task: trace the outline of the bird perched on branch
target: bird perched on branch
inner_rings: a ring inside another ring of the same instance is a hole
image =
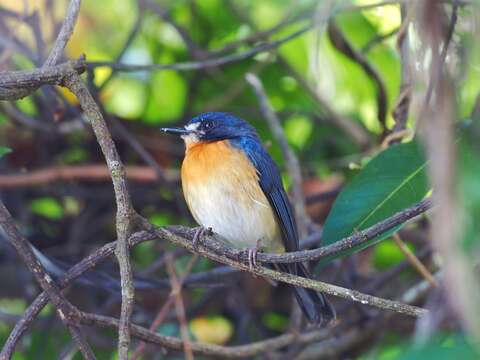
[[[194,243],[206,229],[211,229],[235,248],[248,249],[250,266],[256,265],[256,251],[263,250],[270,252],[296,251],[299,247],[299,242],[295,218],[276,165],[263,146],[254,127],[245,121],[228,113],[210,112],[194,117],[184,128],[162,128],[164,132],[181,136],[187,146],[181,170],[181,176],[183,191],[189,209],[202,230],[195,235]],[[310,289],[291,286],[296,299],[309,322],[317,323],[335,318],[334,309],[322,294]],[[309,278],[308,270],[300,262],[291,264],[277,264],[278,268],[282,271]]]

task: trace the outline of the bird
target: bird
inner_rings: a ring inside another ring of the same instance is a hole
[[[263,145],[255,128],[246,121],[232,114],[223,112],[207,112],[194,117],[184,127],[170,128],[161,128],[163,132],[180,136],[185,144],[185,154],[181,167],[181,180],[184,197],[191,214],[200,227],[194,238],[194,243],[207,231],[211,230],[222,238],[226,243],[235,248],[248,250],[250,266],[256,266],[256,251],[262,251],[280,253],[299,250],[299,239],[296,221],[277,166]],[[309,322],[317,325],[335,319],[335,310],[323,294],[310,289],[289,285],[302,311]],[[279,270],[307,278],[311,277],[306,267],[302,263],[280,264],[274,264]]]

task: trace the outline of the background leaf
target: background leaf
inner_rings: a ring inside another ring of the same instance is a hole
[[[11,149],[6,147],[0,147],[0,158],[2,157],[6,154],[11,152]]]
[[[344,189],[337,198],[325,224],[323,236],[323,245],[329,245],[357,231],[361,231],[390,216],[422,200],[428,191],[429,187],[426,175],[426,162],[419,146],[416,142],[394,145],[379,154],[369,162],[353,180]],[[386,238],[393,232],[393,230],[353,250],[357,251]]]

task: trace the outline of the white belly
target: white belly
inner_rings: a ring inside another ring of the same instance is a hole
[[[209,227],[236,248],[253,248],[258,244],[260,249],[279,252],[283,250],[280,232],[275,216],[266,197],[260,187],[256,170],[244,154],[230,146],[227,141],[221,141],[198,146],[187,147],[187,152],[182,167],[182,185],[185,198],[192,215],[199,224],[205,227]]]
[[[257,200],[244,193],[244,189],[234,188],[220,179],[216,180],[212,179],[209,183],[200,185],[196,184],[189,188],[187,201],[192,214],[198,223],[205,227],[209,227],[236,248],[254,248],[258,243],[260,248],[268,248],[272,250],[278,250],[280,237],[273,213],[266,199]]]

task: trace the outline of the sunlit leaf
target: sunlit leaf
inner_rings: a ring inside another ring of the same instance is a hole
[[[374,250],[373,255],[373,262],[375,267],[380,270],[384,270],[398,264],[404,260],[405,260],[405,256],[398,246],[394,241],[390,240],[385,240],[377,245]],[[409,244],[406,245],[413,251],[413,247]]]
[[[52,220],[58,220],[62,218],[64,214],[63,208],[59,202],[55,199],[51,197],[44,197],[42,198],[38,198],[33,200],[30,205],[30,209],[32,213],[45,217]]]
[[[287,119],[285,123],[285,134],[289,143],[294,145],[300,149],[304,146],[307,141],[312,133],[313,125],[311,120],[305,116],[298,115],[294,115]]]
[[[11,149],[6,147],[0,147],[0,158],[1,158],[6,154],[10,153],[11,151]]]
[[[181,115],[186,99],[186,95],[187,89],[185,81],[183,77],[177,73],[164,71],[153,74],[150,86],[150,94],[143,118],[144,121],[151,124],[155,124],[164,120],[171,120],[177,118]]]
[[[140,117],[145,106],[146,98],[146,92],[145,85],[142,81],[129,77],[124,76],[122,77],[117,77],[109,84],[105,101],[105,105],[107,110],[118,116],[129,119],[134,119]]]
[[[199,342],[222,345],[226,343],[230,339],[233,334],[233,327],[230,321],[223,317],[219,316],[215,316],[211,317],[198,317],[191,320],[189,326],[192,333]]]

